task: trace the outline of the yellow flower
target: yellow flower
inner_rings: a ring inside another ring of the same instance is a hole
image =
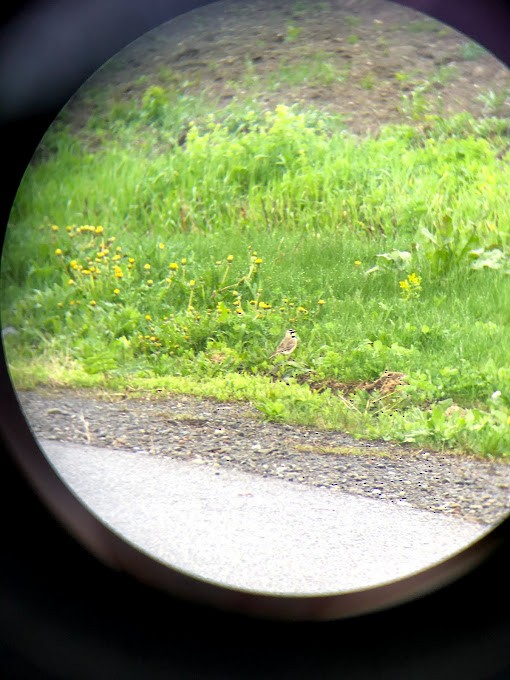
[[[259,257],[255,259],[254,262],[256,265],[260,265],[263,261],[263,259]]]
[[[319,305],[323,305],[325,304],[325,300],[323,299],[319,299],[317,303]]]
[[[95,231],[96,234],[100,234],[103,233],[104,230],[102,226],[96,226]]]
[[[186,258],[182,258],[181,261],[181,263],[184,267],[187,263],[187,259]]]
[[[399,282],[399,284],[403,297],[406,301],[410,299],[419,297],[421,290],[421,277],[413,272],[407,276],[407,278]]]
[[[90,303],[91,306],[96,306],[96,304],[97,304],[95,300],[91,300]]]
[[[63,251],[59,248],[58,247],[55,251],[55,255],[59,256],[62,255]]]
[[[196,282],[194,279],[191,279],[189,282],[189,286],[192,287],[194,287]]]
[[[136,261],[135,260],[133,257],[129,257],[128,260],[129,263],[132,264]]]
[[[178,269],[178,264],[175,262],[171,262],[169,266],[170,270],[175,271],[179,270]]]
[[[59,227],[56,225],[52,225],[51,229],[55,232],[59,231]]]
[[[227,259],[227,263],[228,261],[229,263],[233,261],[234,257],[233,255],[228,255],[226,259]]]
[[[121,259],[121,255],[117,253],[118,254],[116,254],[112,257],[112,261],[119,261],[117,260]]]
[[[68,233],[72,231],[72,227],[70,226],[66,226],[66,230]]]
[[[299,306],[297,309],[298,312],[307,314],[308,312],[308,310],[302,306]]]
[[[74,285],[76,284],[75,280],[71,279],[68,280],[68,285]]]
[[[356,265],[354,266],[361,266],[361,264],[362,264],[360,260],[355,260],[354,264]]]
[[[158,245],[159,249],[161,249],[161,250],[165,248],[165,244],[161,242]]]
[[[64,302],[63,304],[63,302],[58,302],[57,305],[57,307],[63,307]]]
[[[148,321],[151,321],[152,319],[151,315],[150,314],[146,314],[148,315],[145,315],[145,319]]]
[[[121,289],[115,288],[113,292],[114,292],[115,296],[116,295],[120,294],[120,290]]]
[[[145,269],[143,270],[149,271],[151,269],[151,265],[149,263],[145,263],[147,264],[144,264],[143,268]]]
[[[150,286],[154,285],[153,284],[153,280],[151,279],[150,279],[147,281],[147,285]]]
[[[82,274],[88,275],[92,273],[91,272],[90,269],[82,269]]]

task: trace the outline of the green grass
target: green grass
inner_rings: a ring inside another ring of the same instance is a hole
[[[376,138],[351,136],[338,120],[310,110],[302,112],[281,106],[270,112],[238,102],[208,114],[198,101],[159,86],[150,86],[115,116],[96,117],[80,136],[62,127],[49,133],[35,162],[28,168],[13,209],[2,261],[2,326],[13,325],[19,332],[4,339],[11,372],[17,388],[49,383],[118,389],[143,386],[229,399],[249,399],[270,419],[339,428],[364,436],[498,455],[510,454],[510,209],[507,194],[510,170],[497,154],[505,147],[505,122],[498,119],[475,120],[465,114],[451,119],[428,116],[421,126],[385,126]],[[393,395],[366,393],[360,383],[377,378],[385,370],[405,372],[408,382]],[[295,327],[301,342],[292,358],[267,359],[287,327]],[[303,381],[308,377],[354,384],[350,396],[313,392]]]

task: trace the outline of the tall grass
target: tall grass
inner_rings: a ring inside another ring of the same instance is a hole
[[[151,380],[172,390],[184,389],[214,396],[251,399],[270,418],[347,428],[355,434],[501,454],[510,453],[510,207],[507,195],[510,172],[500,153],[504,145],[504,124],[496,118],[478,122],[467,115],[445,120],[428,116],[426,127],[386,126],[376,138],[350,135],[336,120],[309,110],[302,113],[282,105],[271,112],[239,105],[210,114],[187,115],[167,101],[161,88],[149,87],[111,139],[102,133],[102,146],[61,131],[45,140],[47,150],[27,171],[14,206],[2,261],[3,325],[14,325],[19,334],[5,339],[12,375],[19,386],[43,382],[119,385]],[[388,370],[406,373],[406,384],[391,396],[368,394],[361,385]],[[300,383],[305,377],[359,384],[349,399],[314,393]],[[291,360],[267,360],[286,328],[293,326],[301,342]],[[273,379],[284,379],[284,390]]]

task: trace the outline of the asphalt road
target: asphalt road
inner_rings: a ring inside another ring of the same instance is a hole
[[[157,559],[191,575],[232,588],[264,593],[293,595],[335,593],[361,589],[402,578],[442,560],[463,548],[487,532],[488,527],[385,501],[369,499],[328,489],[322,489],[222,468],[143,453],[41,440],[42,448],[60,476],[91,511],[118,534]]]

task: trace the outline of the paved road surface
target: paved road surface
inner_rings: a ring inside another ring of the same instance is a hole
[[[381,500],[368,499],[332,490],[305,486],[273,478],[263,478],[238,471],[142,453],[47,441],[41,441],[47,457],[67,484],[95,514],[119,534],[158,559],[192,575],[230,587],[273,594],[322,594],[361,589],[407,576],[445,558],[466,546],[487,531],[486,527]]]

